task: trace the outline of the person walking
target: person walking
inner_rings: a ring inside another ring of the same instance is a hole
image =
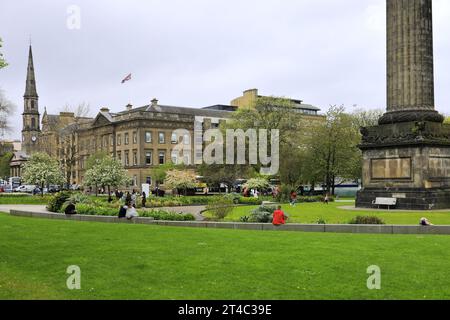
[[[146,206],[146,194],[143,190],[142,195],[142,207],[145,208]]]
[[[297,202],[297,197],[298,197],[297,193],[293,190],[290,195],[290,205],[295,207],[295,206]]]

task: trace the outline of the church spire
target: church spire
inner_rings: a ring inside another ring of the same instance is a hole
[[[28,63],[27,74],[26,87],[24,97],[38,97],[35,78],[34,67],[32,49],[32,47],[30,43],[29,52]]]

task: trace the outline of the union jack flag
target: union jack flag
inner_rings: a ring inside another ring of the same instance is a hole
[[[132,76],[131,72],[129,75],[122,80],[122,84],[123,84],[127,81],[131,80]]]

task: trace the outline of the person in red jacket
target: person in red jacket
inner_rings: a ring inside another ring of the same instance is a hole
[[[273,225],[278,226],[286,224],[286,218],[287,218],[283,211],[281,210],[281,206],[278,206],[278,209],[274,212],[273,217]]]

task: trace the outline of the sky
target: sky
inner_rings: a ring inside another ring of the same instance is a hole
[[[46,106],[49,113],[59,113],[66,105],[76,106],[84,102],[89,104],[93,116],[105,105],[113,112],[123,111],[128,103],[138,106],[148,105],[153,98],[159,99],[160,104],[191,107],[203,107],[218,104],[227,104],[247,89],[258,88],[261,94],[295,98],[317,106],[326,111],[330,105],[345,105],[349,111],[356,106],[369,109],[386,108],[386,70],[385,0],[130,0],[2,0],[0,12],[0,36],[3,40],[2,52],[10,65],[0,71],[0,89],[17,107],[15,114],[10,116],[15,131],[10,134],[11,138],[20,138],[28,49],[31,38],[41,114]],[[435,82],[436,107],[441,113],[450,114],[450,8],[450,0],[433,0],[434,14]],[[122,85],[120,81],[132,72],[132,80]]]

